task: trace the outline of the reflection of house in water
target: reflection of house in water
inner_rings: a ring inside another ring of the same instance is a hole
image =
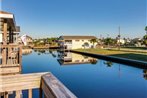
[[[97,59],[90,57],[84,56],[82,55],[69,52],[62,52],[58,54],[59,58],[58,60],[61,65],[65,65],[76,64],[84,64],[88,63],[95,64],[97,63]]]
[[[22,49],[22,53],[23,55],[27,55],[32,53],[32,49]]]

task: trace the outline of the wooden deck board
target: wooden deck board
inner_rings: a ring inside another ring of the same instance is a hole
[[[35,73],[33,74],[20,74],[16,75],[2,76],[0,78],[0,92],[12,91],[23,90],[36,88],[40,88],[40,83],[42,74],[43,75],[47,73]]]

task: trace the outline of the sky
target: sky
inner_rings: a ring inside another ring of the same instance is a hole
[[[21,28],[21,35],[26,34],[32,36],[33,38],[50,37],[58,37],[62,35],[92,35],[98,37],[102,36],[103,37],[113,37],[115,38],[118,34],[118,28],[120,25],[121,33],[121,37],[128,37],[132,38],[141,37],[146,34],[144,29],[146,25],[147,21],[147,9],[146,4],[147,6],[147,0],[0,0],[1,4],[1,10],[13,13],[15,16],[16,24],[20,26]]]

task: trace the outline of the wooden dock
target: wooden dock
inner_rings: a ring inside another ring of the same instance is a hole
[[[72,98],[77,98],[74,94],[65,87],[55,76],[50,73],[46,72],[42,73],[39,73],[25,74],[12,75],[6,76],[1,76],[0,81],[0,89],[1,95],[3,91],[4,98],[9,98],[9,92],[15,92],[16,94],[15,98],[22,98],[22,96],[21,91],[24,90],[28,90],[28,98],[33,98],[32,90],[37,88],[41,91],[39,91],[40,95],[40,98],[43,98],[42,96],[44,96],[44,98]]]

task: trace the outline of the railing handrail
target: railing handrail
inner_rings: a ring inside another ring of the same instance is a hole
[[[40,88],[40,92],[41,92],[43,91],[45,97],[48,98],[77,98],[74,94],[65,87],[57,78],[50,73],[48,72],[42,72],[44,73],[39,73],[25,74],[21,74],[5,76],[1,76],[0,81],[0,94],[1,92],[18,91],[25,90],[29,90],[29,96],[31,96],[31,97],[28,98],[31,98],[32,97],[32,93],[32,89],[39,88]],[[42,92],[41,95],[40,97],[42,97]]]
[[[0,48],[11,48],[18,47],[22,47],[22,45],[10,44],[8,45],[0,45]]]

